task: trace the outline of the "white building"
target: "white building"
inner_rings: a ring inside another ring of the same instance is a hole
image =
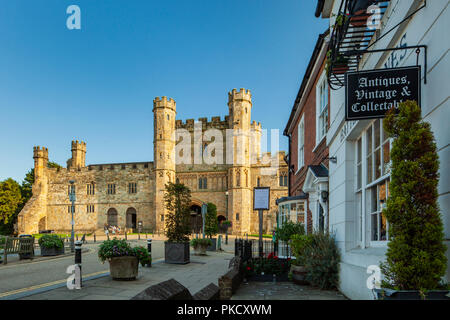
[[[341,250],[342,259],[340,275],[340,290],[351,299],[373,299],[373,294],[367,287],[366,283],[368,276],[367,267],[385,260],[388,238],[386,222],[381,213],[383,198],[389,183],[389,159],[390,141],[384,138],[380,119],[372,120],[345,121],[345,87],[335,90],[330,90],[330,125],[326,139],[330,157],[337,157],[337,163],[329,162],[329,230],[336,233],[336,239]],[[393,0],[384,2],[376,1],[364,1],[384,6],[380,27],[370,39],[369,50],[373,50],[423,45],[427,45],[427,56],[425,62],[424,47],[420,48],[418,62],[421,67],[421,106],[423,119],[430,123],[436,139],[440,165],[439,202],[445,231],[446,245],[450,246],[450,105],[449,101],[450,83],[449,79],[450,63],[448,54],[450,45],[450,16],[448,0]],[[416,48],[393,51],[386,51],[363,54],[359,63],[359,70],[365,70],[412,66],[417,64]],[[319,0],[316,15],[330,20],[330,31],[334,25],[339,8],[343,9],[348,0]],[[450,283],[450,248],[447,252],[448,263],[446,279]],[[398,24],[410,15],[402,24]]]

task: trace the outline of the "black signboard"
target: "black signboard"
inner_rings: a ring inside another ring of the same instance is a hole
[[[398,109],[399,103],[409,100],[415,100],[420,107],[421,78],[420,66],[409,67],[352,72],[346,73],[346,120],[352,120],[378,118],[383,118],[388,110],[394,107]]]

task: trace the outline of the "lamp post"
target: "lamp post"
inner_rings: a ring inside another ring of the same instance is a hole
[[[74,217],[75,205],[76,197],[75,192],[75,188],[74,184],[75,182],[74,180],[70,180],[69,182],[70,184],[70,188],[69,199],[71,202],[71,243],[70,241],[71,252],[72,254],[75,250],[74,245]]]
[[[226,219],[227,223],[229,221],[228,216],[228,195],[229,195],[228,191],[225,192],[226,198]],[[229,226],[227,226],[226,229],[226,231],[225,244],[228,244],[228,230]]]
[[[201,210],[202,216],[202,225],[203,239],[205,239],[205,218],[207,210],[207,205],[208,204],[204,203],[203,202]]]

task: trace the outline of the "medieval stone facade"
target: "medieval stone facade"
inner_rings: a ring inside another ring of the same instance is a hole
[[[216,116],[209,121],[202,117],[196,122],[192,118],[185,121],[176,120],[176,104],[174,100],[163,97],[154,99],[154,162],[98,164],[86,165],[86,143],[77,141],[72,142],[72,158],[67,161],[67,168],[48,168],[48,148],[34,147],[35,173],[35,182],[33,186],[33,195],[19,215],[18,225],[20,233],[36,233],[41,230],[54,230],[58,232],[68,232],[71,228],[71,204],[69,200],[70,181],[74,180],[76,197],[75,208],[75,231],[80,232],[93,232],[102,230],[105,224],[134,230],[140,222],[144,230],[163,232],[164,228],[164,216],[168,214],[164,206],[164,187],[167,182],[180,182],[188,186],[192,193],[192,217],[198,217],[202,203],[211,202],[216,205],[219,219],[231,221],[233,234],[258,233],[258,214],[253,209],[253,188],[257,186],[267,186],[271,188],[270,197],[271,209],[264,212],[264,230],[269,233],[275,226],[277,206],[275,200],[287,195],[287,165],[284,160],[284,152],[261,154],[261,124],[251,120],[252,99],[250,91],[233,89],[228,95],[229,114],[223,120]]]

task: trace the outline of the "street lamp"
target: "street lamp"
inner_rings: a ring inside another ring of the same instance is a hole
[[[228,214],[228,200],[229,192],[227,191],[225,192],[226,198],[226,219],[227,223],[229,221]],[[226,232],[225,230],[226,235],[225,240],[225,244],[228,244],[228,226],[226,226]]]
[[[73,253],[75,248],[74,247],[74,218],[75,204],[76,198],[75,191],[75,187],[74,185],[75,181],[73,180],[71,180],[69,181],[70,185],[69,199],[71,202],[71,240],[70,245],[71,249],[71,253]]]
[[[203,202],[201,210],[202,216],[203,226],[202,230],[203,234],[203,240],[205,237],[205,218],[207,210],[207,205],[208,204],[204,203]]]

